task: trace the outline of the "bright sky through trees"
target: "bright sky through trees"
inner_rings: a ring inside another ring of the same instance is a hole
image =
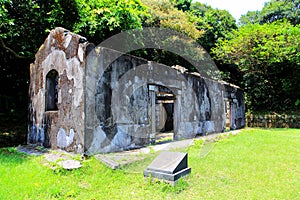
[[[246,14],[248,11],[252,11],[261,10],[263,7],[265,2],[267,2],[270,0],[195,0],[201,3],[205,3],[215,8],[228,10],[237,21],[238,21],[242,14]]]

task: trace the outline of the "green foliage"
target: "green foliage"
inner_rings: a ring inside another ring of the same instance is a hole
[[[239,20],[239,25],[241,26],[249,24],[254,24],[259,22],[259,17],[260,11],[248,11],[246,14],[242,15],[240,19]]]
[[[299,106],[300,104],[300,100],[298,98],[295,103],[295,106]]]
[[[79,13],[80,19],[78,23],[74,27],[74,31],[83,35],[88,36],[89,40],[97,44],[109,37],[122,31],[132,29],[141,28],[143,21],[148,15],[146,7],[138,0],[100,0],[102,1],[94,0],[75,0],[78,6]]]
[[[130,0],[114,1],[104,0],[100,1],[70,0],[48,0],[26,1],[14,0],[12,1],[4,0],[0,2],[0,15],[3,19],[1,22],[1,32],[0,36],[3,43],[2,47],[5,47],[14,56],[20,57],[33,58],[37,50],[47,36],[48,31],[58,26],[62,26],[70,30],[89,37],[90,41],[97,43],[110,36],[125,30],[137,28],[141,28],[144,18],[148,16],[146,7],[138,0]]]
[[[287,19],[290,23],[294,25],[299,24],[300,20],[300,0],[273,0],[271,1],[266,3],[264,7],[260,13],[259,22],[262,23],[266,23],[270,22],[270,23],[274,22],[278,20]]]
[[[213,9],[209,9],[204,12],[202,17],[198,17],[197,24],[197,28],[200,30],[204,30],[205,32],[203,36],[196,41],[203,46],[209,53],[211,49],[211,48],[215,46],[216,42],[220,39],[222,39],[232,31],[237,29],[236,21],[228,11],[224,10]],[[196,15],[200,15],[201,11],[193,10],[192,13],[196,13]],[[193,8],[196,9],[196,7]]]
[[[194,18],[188,13],[177,9],[174,5],[174,1],[173,3],[168,0],[158,1],[160,0],[143,0],[143,3],[147,6],[150,16],[145,20],[143,25],[147,27],[154,27],[161,28],[169,30],[180,33],[186,37],[179,37],[174,35],[166,37],[167,35],[163,36],[157,40],[155,39],[156,35],[151,36],[151,32],[148,33],[147,40],[152,43],[161,46],[163,42],[168,46],[177,45],[175,51],[183,53],[179,55],[160,49],[144,49],[132,52],[129,52],[133,55],[142,57],[146,59],[151,60],[171,66],[174,65],[179,65],[183,66],[191,71],[196,69],[187,61],[182,58],[186,57],[191,58],[191,57],[195,60],[202,59],[203,51],[195,48],[192,43],[198,38],[203,35],[203,31],[199,30],[195,27],[195,22]],[[160,44],[157,44],[157,41],[160,41]],[[191,54],[192,51],[194,55]]]
[[[253,23],[258,23],[262,24],[267,23],[271,23],[280,20],[284,19],[288,20],[291,24],[295,25],[300,23],[300,0],[272,0],[270,1],[265,3],[265,5],[261,11],[250,11],[245,15],[242,16],[240,20],[240,25],[245,25],[250,23],[255,24]]]
[[[2,42],[2,47],[9,52],[15,57],[20,58],[27,58],[32,59],[36,51],[43,42],[47,34],[46,30],[52,29],[53,27],[63,25],[67,28],[71,28],[73,23],[78,19],[76,12],[77,12],[75,5],[71,0],[66,1],[60,0],[49,0],[25,1],[17,0],[7,1],[5,0],[0,2],[0,14],[3,20],[1,22],[1,31],[0,38]]]
[[[210,10],[212,10],[214,9],[210,6],[206,4],[198,3],[200,2],[196,2],[192,4],[191,7],[191,11],[190,9],[191,14],[192,14],[197,17],[200,18],[204,18],[206,12]]]
[[[149,27],[162,27],[177,31],[188,36],[189,37],[193,39],[197,39],[201,37],[203,35],[203,31],[199,30],[195,27],[195,23],[196,23],[192,17],[186,13],[180,10],[176,9],[172,3],[168,0],[143,0],[144,3],[148,6],[150,15],[151,15],[151,18],[146,21],[145,25]]]
[[[216,45],[217,41],[224,38],[232,31],[237,29],[236,21],[228,11],[224,10],[214,9],[210,6],[196,2],[192,4],[190,12],[191,15],[194,16],[196,23],[197,21],[196,28],[199,30],[204,30],[204,35],[196,40],[211,56],[213,56],[213,52],[210,50]],[[223,79],[232,83],[237,84],[237,80],[239,75],[234,68],[230,65],[225,65],[214,60],[218,67],[220,71],[218,71],[219,75],[217,75],[218,77],[221,75]]]
[[[192,4],[192,0],[171,0],[171,1],[178,10],[186,11],[190,10],[191,4]]]
[[[296,101],[300,96],[299,89],[300,81],[296,74],[300,74],[300,51],[299,47],[300,37],[300,26],[295,27],[288,22],[284,21],[270,24],[258,25],[260,24],[250,24],[242,27],[228,36],[225,40],[219,41],[216,47],[213,51],[219,61],[223,63],[234,63],[243,75],[242,84],[245,89],[248,108],[255,110],[279,110],[292,109]]]
[[[249,12],[241,17],[240,21],[241,29],[240,33],[244,32],[246,40],[242,41],[240,45],[236,43],[231,47],[227,46],[222,50],[225,56],[236,54],[239,51],[246,54],[243,58],[240,56],[231,63],[236,63],[243,72],[244,79],[243,82],[246,89],[249,108],[256,111],[260,109],[272,111],[291,109],[297,109],[297,99],[299,99],[299,81],[296,74],[299,74],[299,26],[294,26],[300,23],[300,0],[272,0],[267,2],[261,11]],[[235,49],[235,53],[227,48]],[[271,23],[276,23],[276,25],[268,25]],[[251,34],[251,31],[257,35]],[[245,44],[247,40],[249,45]],[[247,26],[244,30],[243,26]],[[252,41],[248,40],[252,37]],[[242,50],[244,48],[248,51]],[[250,68],[246,67],[252,65]],[[217,56],[220,58],[220,54]]]

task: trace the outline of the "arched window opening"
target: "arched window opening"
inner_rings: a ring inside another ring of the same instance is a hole
[[[46,76],[46,99],[45,97],[46,103],[46,111],[53,111],[58,110],[57,104],[58,102],[58,72],[55,70],[50,70]]]

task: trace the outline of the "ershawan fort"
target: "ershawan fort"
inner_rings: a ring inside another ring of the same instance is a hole
[[[54,149],[62,149],[79,153],[91,154],[112,152],[141,147],[154,142],[157,134],[164,132],[172,133],[175,140],[225,131],[227,129],[238,129],[245,126],[245,111],[244,92],[238,87],[224,82],[216,81],[202,77],[197,73],[190,73],[180,66],[171,67],[122,53],[112,49],[100,46],[96,47],[86,41],[84,37],[70,32],[62,28],[57,28],[51,31],[44,43],[37,52],[35,62],[30,67],[30,84],[29,93],[30,97],[28,131],[28,143],[40,145]]]

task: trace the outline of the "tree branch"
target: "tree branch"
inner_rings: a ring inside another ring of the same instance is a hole
[[[16,58],[23,59],[28,59],[28,57],[18,55],[15,51],[10,48],[6,46],[2,38],[0,37],[1,46],[5,49],[12,53]]]

